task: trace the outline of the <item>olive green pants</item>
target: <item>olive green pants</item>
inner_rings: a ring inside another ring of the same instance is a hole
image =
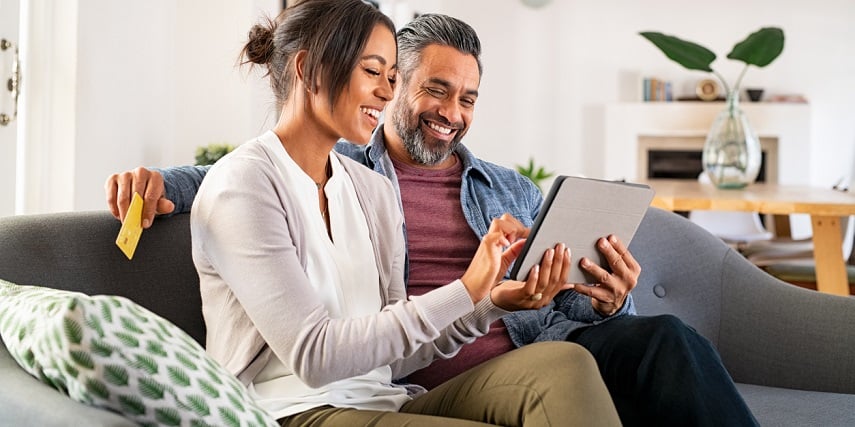
[[[397,412],[370,411],[326,406],[310,410],[280,420],[281,426],[298,427],[342,426],[347,427],[377,426],[382,427],[454,427],[495,425],[506,426],[620,426],[620,421],[608,391],[601,378],[596,362],[589,352],[579,345],[568,342],[546,342],[528,345],[485,362],[465,372],[407,403]]]

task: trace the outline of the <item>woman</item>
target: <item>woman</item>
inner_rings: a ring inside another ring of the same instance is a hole
[[[396,64],[396,45],[392,21],[360,0],[305,0],[286,10],[275,22],[253,27],[243,53],[248,63],[265,65],[282,113],[274,129],[243,145],[215,165],[206,176],[192,208],[193,257],[199,273],[209,353],[250,387],[250,393],[284,425],[481,425],[481,421],[509,425],[566,425],[579,407],[591,412],[579,424],[616,424],[617,416],[591,357],[573,343],[551,343],[514,351],[461,375],[426,394],[420,387],[395,385],[392,381],[429,364],[435,357],[450,357],[463,345],[486,333],[489,324],[507,312],[503,309],[541,308],[564,286],[570,259],[562,245],[547,253],[540,267],[523,286],[503,286],[497,283],[519,251],[528,230],[507,214],[493,222],[463,277],[435,291],[407,300],[403,282],[404,248],[401,213],[390,183],[383,176],[331,151],[339,137],[366,144],[394,90]],[[571,396],[566,385],[574,379],[591,383],[589,396]],[[498,308],[490,295],[502,293],[502,301],[515,294],[517,305]]]

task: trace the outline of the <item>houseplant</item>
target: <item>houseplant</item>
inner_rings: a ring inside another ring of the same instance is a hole
[[[760,168],[761,158],[759,140],[739,106],[739,86],[749,66],[766,67],[780,55],[784,46],[784,32],[778,27],[765,27],[751,34],[733,47],[727,58],[743,62],[745,65],[733,86],[728,85],[727,80],[710,66],[716,58],[716,53],[698,44],[658,32],[641,32],[640,35],[650,41],[669,58],[688,69],[709,72],[721,81],[727,95],[726,108],[715,119],[705,142],[702,157],[704,171],[715,185],[720,188],[742,188],[755,181]]]
[[[213,143],[206,146],[199,146],[196,150],[195,157],[196,165],[212,165],[222,157],[232,151],[235,147],[226,143]]]
[[[543,166],[535,166],[533,158],[530,158],[527,166],[520,165],[516,165],[516,171],[530,180],[542,190],[541,182],[553,176],[553,172],[546,171]]]

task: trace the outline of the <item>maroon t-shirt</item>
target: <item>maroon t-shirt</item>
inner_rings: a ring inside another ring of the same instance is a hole
[[[408,295],[419,295],[461,278],[481,242],[464,217],[460,199],[462,164],[459,160],[452,167],[442,170],[426,170],[397,162],[393,160],[401,194],[407,233],[409,261],[409,276],[407,288]],[[430,389],[478,364],[515,348],[502,321],[498,320],[492,324],[488,334],[463,347],[455,357],[446,360],[440,359],[409,376],[409,381]]]

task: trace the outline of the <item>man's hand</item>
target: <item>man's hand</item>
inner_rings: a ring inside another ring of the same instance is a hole
[[[105,183],[105,190],[108,207],[114,217],[123,222],[126,215],[134,193],[138,193],[143,197],[142,228],[149,228],[156,214],[164,214],[171,213],[175,207],[174,203],[165,197],[165,188],[162,175],[158,172],[149,170],[142,167],[139,167],[133,170],[111,175]]]
[[[636,285],[641,271],[641,267],[617,236],[611,235],[606,238],[599,239],[597,243],[598,248],[608,261],[612,272],[607,271],[589,259],[583,258],[580,262],[581,267],[594,276],[599,278],[599,282],[592,286],[580,284],[575,285],[573,289],[577,292],[591,297],[594,309],[605,316],[610,316],[617,312],[623,305],[627,296]]]
[[[546,251],[540,264],[532,268],[525,282],[506,280],[502,282],[491,291],[491,299],[496,306],[508,311],[513,311],[527,309],[539,309],[550,303],[553,297],[562,290],[571,289],[574,285],[567,283],[570,269],[571,254],[564,244],[559,244]]]

